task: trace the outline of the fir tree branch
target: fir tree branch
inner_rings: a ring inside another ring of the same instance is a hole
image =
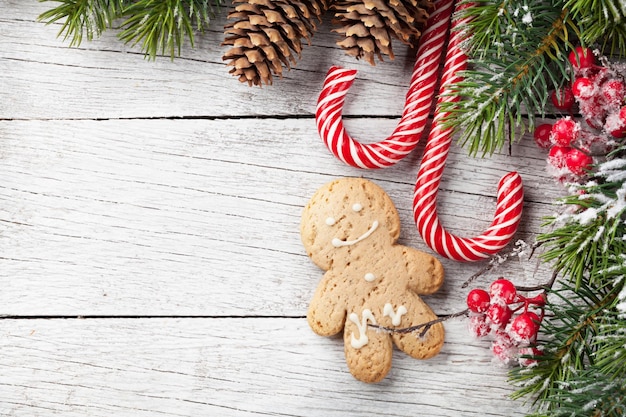
[[[541,328],[543,355],[535,355],[536,366],[514,369],[511,373],[512,382],[519,387],[514,397],[529,396],[534,397],[540,416],[623,416],[626,409],[626,226],[626,146],[613,151],[606,160],[595,167],[593,180],[572,190],[572,195],[564,199],[566,214],[549,219],[548,224],[556,229],[538,237],[549,249],[543,255],[544,260],[555,264],[555,269],[565,275],[557,283],[558,289],[549,291],[545,317]]]
[[[571,19],[568,10],[554,6],[560,1],[547,2],[503,1],[496,4],[488,0],[479,0],[476,6],[465,8],[459,14],[461,18],[471,18],[467,29],[472,35],[467,40],[467,50],[472,68],[463,72],[464,81],[452,86],[446,94],[461,99],[461,104],[450,102],[444,104],[442,109],[447,112],[446,125],[461,131],[460,143],[469,149],[469,154],[491,154],[502,148],[507,138],[513,141],[517,132],[521,134],[534,128],[535,115],[543,116],[549,97],[549,92],[564,83],[570,76],[566,63],[568,52],[574,48],[569,39],[576,35],[578,30]]]
[[[159,54],[167,54],[173,57],[180,54],[182,45],[187,39],[194,48],[194,32],[208,28],[210,21],[221,6],[222,0],[69,0],[38,0],[42,1],[55,1],[62,4],[41,14],[38,19],[48,24],[63,22],[58,35],[70,40],[70,46],[79,46],[84,36],[90,41],[100,36],[106,30],[112,27],[115,19],[125,18],[121,25],[124,29],[119,35],[120,40],[133,45],[141,44],[142,50],[150,59]]]
[[[602,370],[602,374],[610,379],[623,378],[626,371],[626,322],[625,317],[614,308],[611,308],[612,313],[606,315],[604,322],[599,327],[597,340],[595,341],[597,353],[596,366]]]
[[[169,54],[171,59],[180,54],[182,45],[185,39],[189,40],[191,47],[195,45],[194,30],[203,31],[209,24],[211,17],[215,15],[215,9],[221,7],[222,0],[215,0],[215,8],[211,4],[208,0],[138,0],[125,8],[123,14],[126,18],[122,25],[124,29],[119,35],[120,39],[133,45],[141,44],[142,50],[148,57],[153,59],[159,54]]]
[[[626,225],[624,221],[626,214],[626,159],[620,157],[626,153],[626,147],[621,147],[611,154],[608,161],[599,165],[596,170],[596,179],[576,189],[574,193],[562,200],[563,204],[570,208],[569,212],[555,217],[548,218],[546,226],[553,226],[555,230],[539,235],[537,240],[546,244],[549,248],[543,255],[544,261],[553,262],[556,270],[571,278],[577,286],[587,279],[591,284],[600,286],[604,284],[600,280],[608,275],[601,272],[615,265],[623,264],[626,251]]]
[[[569,381],[565,387],[555,389],[552,396],[546,399],[547,403],[554,404],[549,413],[535,414],[539,416],[570,417],[623,417],[626,413],[626,386],[623,380],[609,380],[602,373],[598,373],[594,368],[580,373]]]
[[[62,36],[64,40],[70,39],[70,46],[80,46],[84,35],[90,41],[98,37],[107,29],[111,27],[113,21],[121,16],[123,8],[129,1],[119,0],[39,0],[40,2],[49,1],[54,1],[61,4],[39,15],[38,20],[50,24],[63,20],[63,23],[57,35]]]
[[[549,301],[546,305],[546,318],[542,323],[541,333],[546,338],[540,342],[544,349],[543,354],[532,357],[538,362],[535,366],[524,368],[516,368],[511,371],[511,381],[520,388],[512,397],[533,396],[540,409],[551,412],[545,415],[557,415],[562,403],[556,400],[563,389],[568,389],[570,383],[586,372],[602,372],[605,379],[607,376],[598,365],[599,337],[599,328],[606,319],[616,298],[617,289],[609,286],[599,290],[584,284],[577,288],[564,284],[562,288],[549,291]]]
[[[624,1],[606,0],[566,0],[564,7],[569,8],[580,29],[581,41],[589,46],[597,42],[605,53],[616,55],[622,57],[626,56],[626,4]]]

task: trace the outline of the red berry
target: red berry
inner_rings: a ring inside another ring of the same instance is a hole
[[[509,322],[511,318],[512,314],[512,310],[507,305],[498,303],[492,303],[489,307],[486,314],[489,321],[495,328],[504,328]]]
[[[597,122],[596,124],[593,119],[588,118],[588,119],[584,120],[586,121],[587,125],[594,129],[600,129],[600,126],[597,126]]]
[[[593,97],[595,93],[595,86],[592,80],[586,77],[579,77],[574,83],[572,87],[572,92],[574,96],[580,100],[587,100]]]
[[[578,175],[582,175],[586,174],[591,167],[593,161],[592,157],[577,149],[572,149],[565,155],[565,160],[567,167],[573,174]]]
[[[590,126],[595,129],[602,129],[606,119],[607,115],[607,107],[604,106],[603,99],[600,97],[594,97],[594,98],[580,103],[580,111],[583,116],[589,125]]]
[[[536,313],[528,311],[519,315],[512,321],[509,333],[514,340],[527,343],[531,341],[536,337],[539,327],[540,320]]]
[[[626,106],[624,106],[619,112],[613,113],[607,117],[604,126],[604,130],[610,133],[613,137],[618,138],[622,138],[626,137]]]
[[[598,66],[594,66],[594,67],[586,69],[585,76],[589,77],[592,81],[598,85],[602,84],[605,81],[611,76],[611,72],[608,67]]]
[[[580,130],[580,126],[574,120],[569,117],[567,117],[558,120],[552,127],[551,132],[551,138],[552,142],[556,145],[565,146],[569,146],[571,142],[575,140],[578,135]]]
[[[538,362],[536,358],[543,355],[542,351],[535,347],[524,347],[519,349],[519,362],[520,366],[525,367],[535,366]]]
[[[571,111],[575,103],[575,98],[572,91],[571,87],[567,86],[554,91],[553,91],[551,95],[551,100],[555,108],[564,111]]]
[[[510,363],[515,357],[517,352],[516,351],[514,342],[511,339],[506,333],[502,332],[497,332],[491,346],[492,352],[496,358],[506,364]]]
[[[601,89],[602,94],[608,105],[613,106],[617,106],[621,105],[624,100],[626,89],[624,84],[621,80],[613,79],[602,84]]]
[[[626,128],[622,128],[624,129],[618,129],[610,131],[611,136],[616,137],[614,138],[621,139],[626,138]]]
[[[492,299],[496,302],[500,301],[506,304],[509,304],[515,301],[517,293],[515,286],[512,282],[504,278],[499,278],[493,282],[490,286],[490,294]]]
[[[551,142],[550,138],[552,126],[553,125],[545,123],[547,124],[542,124],[537,127],[534,132],[533,136],[536,143],[539,147],[543,149],[547,149],[551,146]]]
[[[569,61],[575,69],[584,69],[592,67],[595,65],[595,57],[592,50],[589,48],[584,48],[578,45],[574,51],[570,52],[569,57]]]
[[[490,297],[488,293],[484,290],[480,289],[474,289],[469,292],[467,299],[467,305],[470,311],[477,313],[482,313],[486,312],[490,304]]]
[[[548,162],[554,167],[558,169],[566,168],[566,156],[572,148],[555,145],[551,147],[548,156]]]
[[[486,316],[483,314],[475,315],[470,316],[469,321],[469,330],[475,337],[479,338],[484,337],[488,335],[490,331],[490,327],[486,320]]]

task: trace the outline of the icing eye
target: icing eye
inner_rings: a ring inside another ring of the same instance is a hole
[[[362,204],[356,203],[352,206],[352,210],[355,212],[360,212],[363,208]]]
[[[336,220],[332,217],[328,217],[325,221],[325,223],[329,226],[333,226],[336,222]]]

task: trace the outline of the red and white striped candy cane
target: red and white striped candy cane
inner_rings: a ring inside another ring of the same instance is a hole
[[[463,20],[453,22],[447,51],[435,116],[418,173],[414,193],[413,209],[415,222],[424,241],[435,251],[441,255],[459,261],[475,261],[487,258],[501,250],[509,243],[516,231],[521,218],[523,201],[523,190],[521,177],[515,172],[509,173],[502,178],[498,186],[497,201],[495,215],[491,226],[480,236],[469,238],[458,237],[446,231],[439,222],[436,205],[437,193],[452,139],[453,130],[443,126],[442,121],[448,115],[441,110],[441,103],[459,101],[456,97],[447,96],[443,94],[448,87],[462,79],[458,72],[466,68],[467,58],[460,45],[466,35],[459,28],[464,26],[467,22]]]
[[[354,167],[371,169],[391,166],[407,156],[415,147],[419,141],[428,118],[434,95],[441,61],[454,4],[454,0],[438,0],[435,6],[435,10],[428,19],[427,28],[421,36],[409,90],[406,96],[405,107],[400,121],[393,133],[386,139],[375,143],[363,144],[354,139],[347,133],[342,120],[342,113],[345,97],[356,76],[357,71],[334,66],[330,68],[319,97],[316,112],[316,121],[319,134],[330,151],[343,162]]]

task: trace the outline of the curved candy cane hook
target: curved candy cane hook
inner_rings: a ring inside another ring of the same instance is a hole
[[[342,120],[342,113],[345,97],[356,76],[357,71],[334,66],[330,68],[319,97],[316,112],[316,119],[318,131],[329,150],[339,159],[345,163],[354,167],[371,169],[391,166],[407,156],[417,145],[427,121],[435,91],[439,66],[443,53],[451,15],[453,10],[454,0],[439,0],[434,11],[428,19],[427,28],[422,35],[402,116],[397,127],[386,140],[370,144],[363,144],[354,139],[347,133]]]
[[[443,94],[448,87],[463,78],[456,73],[466,68],[467,58],[459,45],[466,35],[458,28],[463,26],[467,21],[455,21],[452,27],[441,83],[439,96],[435,115],[417,177],[414,193],[413,209],[415,222],[422,237],[431,248],[441,255],[459,261],[475,261],[484,259],[498,252],[509,243],[516,231],[521,218],[523,201],[523,190],[521,177],[515,172],[508,173],[499,181],[496,208],[494,219],[490,227],[480,236],[469,238],[458,237],[446,231],[439,222],[436,204],[438,189],[451,143],[453,132],[451,128],[445,128],[441,121],[448,115],[441,111],[441,102],[457,102],[459,99]]]

